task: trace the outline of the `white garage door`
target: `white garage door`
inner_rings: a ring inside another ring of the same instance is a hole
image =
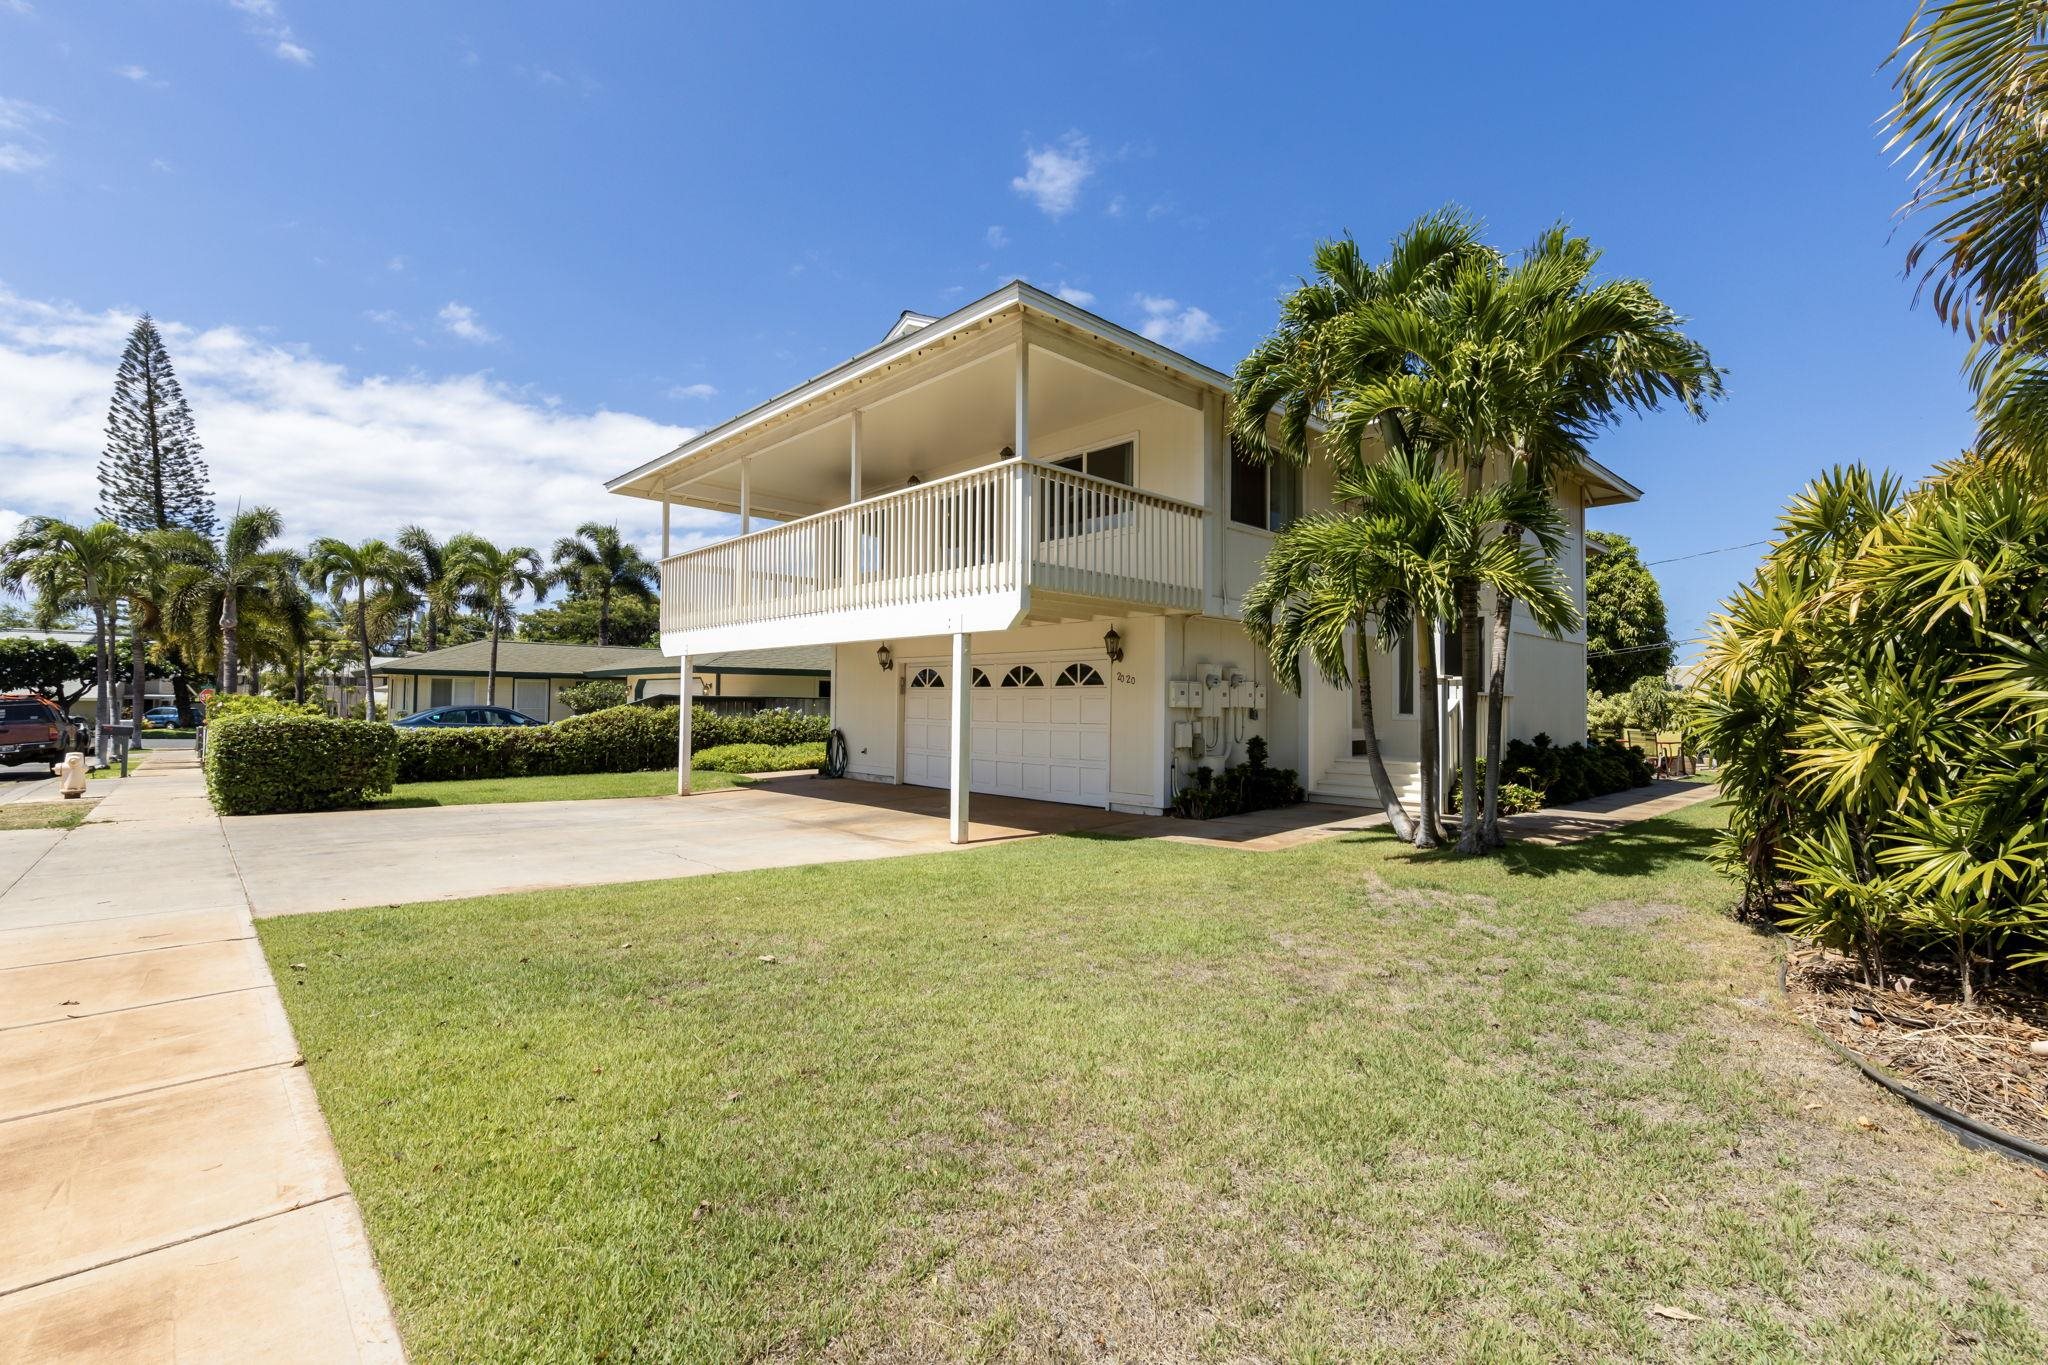
[[[973,743],[971,789],[977,792],[1092,805],[1107,805],[1109,758],[1109,690],[1100,669],[1083,659],[1053,657],[1020,662],[992,662],[974,667],[972,709]],[[951,668],[941,663],[903,664],[908,675],[904,695],[905,781],[942,788],[949,785]]]

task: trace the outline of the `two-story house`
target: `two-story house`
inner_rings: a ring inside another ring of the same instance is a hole
[[[877,346],[609,482],[613,491],[662,503],[661,627],[664,652],[682,659],[717,651],[810,645],[832,646],[831,704],[854,777],[950,789],[953,839],[964,840],[974,791],[1159,813],[1199,767],[1241,762],[1249,738],[1264,736],[1275,764],[1297,768],[1313,797],[1369,803],[1372,790],[1355,748],[1362,731],[1356,692],[1309,679],[1300,697],[1287,694],[1241,626],[1238,607],[1279,527],[1331,501],[1328,467],[1254,463],[1235,454],[1228,433],[1230,377],[1020,281],[939,318],[904,313]],[[1510,657],[1510,736],[1584,737],[1585,637],[1551,640],[1526,625]],[[1413,788],[1419,752],[1414,641],[1374,659],[1381,737],[1399,778]],[[1583,601],[1584,509],[1640,496],[1625,481],[1589,464],[1560,491],[1572,531],[1563,562]],[[677,504],[738,514],[738,537],[670,554],[670,508]]]

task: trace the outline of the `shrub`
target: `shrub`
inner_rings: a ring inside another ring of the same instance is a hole
[[[1543,804],[1542,794],[1534,789],[1516,782],[1504,782],[1498,790],[1499,809],[1502,814],[1518,814],[1532,812],[1541,808]]]
[[[678,713],[675,708],[620,706],[537,727],[402,728],[398,733],[399,782],[638,771],[673,767],[677,761]],[[829,719],[783,710],[764,711],[750,716],[718,716],[700,707],[693,710],[692,753],[738,744],[781,746],[822,742],[831,729]]]
[[[315,703],[297,703],[277,697],[224,692],[215,694],[206,704],[206,718],[209,725],[231,717],[264,715],[311,717],[325,717],[325,711]]]
[[[720,746],[698,750],[693,754],[691,766],[694,770],[717,771],[731,773],[752,773],[814,769],[824,764],[825,752],[822,742],[792,745],[741,744]]]
[[[203,767],[208,791],[217,812],[228,815],[326,810],[358,804],[367,797],[389,792],[396,776],[397,733],[386,724],[267,712],[259,709],[212,723]]]
[[[557,695],[563,704],[578,715],[589,714],[626,704],[628,699],[626,683],[618,680],[604,679],[593,679],[562,688]]]
[[[1173,811],[1184,818],[1206,819],[1296,804],[1303,800],[1305,793],[1294,770],[1269,768],[1267,741],[1256,735],[1246,743],[1246,762],[1225,768],[1220,775],[1206,765],[1196,769],[1193,782],[1174,796]]]

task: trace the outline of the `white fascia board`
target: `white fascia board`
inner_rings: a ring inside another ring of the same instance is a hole
[[[1607,489],[1613,496],[1588,498],[1588,506],[1607,506],[1640,501],[1644,495],[1642,490],[1589,456],[1583,456],[1579,462],[1580,468],[1588,477],[1589,486]]]
[[[698,656],[735,650],[880,641],[963,632],[977,633],[1010,629],[1024,619],[1027,594],[1015,590],[930,602],[906,604],[661,633],[663,654]]]
[[[1018,279],[936,321],[862,353],[832,369],[686,441],[665,454],[606,482],[607,491],[632,493],[628,485],[754,429],[790,411],[890,365],[916,350],[982,324],[1012,308],[1029,308],[1146,359],[1195,385],[1230,392],[1232,380],[1226,375]]]

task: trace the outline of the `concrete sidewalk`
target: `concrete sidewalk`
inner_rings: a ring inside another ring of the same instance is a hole
[[[130,778],[94,783],[100,805],[73,831],[0,832],[0,1358],[9,1361],[397,1361],[404,1355],[347,1185],[252,928],[243,886],[189,750],[159,752]]]

